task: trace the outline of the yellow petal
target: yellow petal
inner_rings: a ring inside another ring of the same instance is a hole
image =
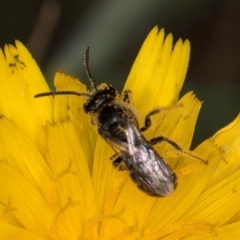
[[[214,185],[216,183],[222,180],[239,169],[240,161],[240,147],[239,149],[240,143],[240,114],[233,122],[229,124],[225,127],[217,132],[213,137],[213,141],[214,140],[216,144],[220,146],[224,152],[223,157],[212,179],[209,183],[207,187],[207,189]]]
[[[25,229],[8,224],[4,222],[0,222],[0,239],[9,240],[17,239],[18,240],[44,240],[44,238],[42,238],[33,233],[28,231]]]
[[[43,195],[47,193],[50,183],[52,180],[52,175],[49,168],[47,164],[35,147],[34,147],[32,143],[26,136],[15,124],[5,117],[1,115],[0,120],[0,156],[1,160],[6,162],[15,168],[25,176],[36,188],[40,190]]]
[[[178,184],[177,188],[173,194],[167,198],[163,198],[158,200],[153,208],[151,213],[146,221],[146,227],[150,229],[158,229],[165,226],[177,221],[180,217],[184,217],[185,212],[191,205],[195,205],[194,201],[199,198],[200,194],[208,182],[214,172],[216,167],[219,163],[219,156],[221,156],[221,152],[215,147],[211,141],[207,140],[198,147],[195,152],[204,159],[208,159],[210,164],[205,165],[199,161],[187,158],[183,159],[182,157],[180,160],[176,170],[178,177]],[[194,167],[197,163],[197,165],[193,171],[189,174],[181,176],[181,165],[189,168]]]
[[[9,46],[5,46],[5,57],[1,49],[0,52],[0,63],[1,67],[0,78],[1,83],[0,94],[0,113],[5,115],[19,126],[29,137],[38,148],[43,152],[43,148],[42,144],[44,135],[41,135],[40,126],[45,124],[46,120],[51,120],[51,99],[44,99],[44,107],[33,98],[35,94],[42,91],[48,91],[47,85],[38,67],[25,47],[20,42],[16,41],[16,48],[11,45]]]
[[[183,43],[180,39],[175,46],[172,53],[172,34],[168,35],[164,42],[164,32],[163,28],[158,34],[158,29],[156,26],[149,34],[144,42],[131,70],[124,88],[133,91],[133,102],[137,109],[141,109],[144,115],[146,114],[154,108],[160,106],[166,106],[171,105],[176,102],[177,99],[184,80],[188,64],[190,52],[190,45],[188,40]]]
[[[0,162],[0,167],[1,171],[0,178],[0,199],[1,203],[8,203],[11,198],[10,207],[15,210],[11,211],[12,213],[21,224],[19,227],[23,227],[31,232],[35,233],[39,236],[46,239],[49,237],[49,230],[53,220],[54,216],[42,195],[38,192],[34,186],[22,175],[13,168],[6,164],[7,163]]]
[[[230,240],[235,240],[240,238],[240,222],[236,222],[236,223],[231,224],[221,227],[217,228],[217,233],[216,235],[212,235],[208,233],[204,233],[196,235],[191,237],[185,238],[187,240],[213,240],[217,239]]]
[[[162,135],[167,137],[174,141],[185,148],[189,148],[191,144],[192,139],[194,132],[195,126],[201,106],[201,102],[195,97],[191,91],[181,98],[177,104],[168,110],[164,111],[164,109],[159,115],[154,117],[159,117],[159,119],[155,120],[155,125],[157,121],[158,128],[154,136],[158,136]]]
[[[84,112],[83,107],[84,102],[85,103],[85,96],[64,95],[59,96],[55,96],[54,99],[53,116],[54,122],[61,122],[65,121],[70,120],[74,123],[76,131],[78,131],[80,141],[86,158],[91,172],[92,169],[94,153],[92,150],[95,146],[96,142],[96,132],[93,127],[90,116]],[[77,79],[59,72],[57,72],[54,79],[54,83],[57,91],[67,90],[71,91],[75,91],[81,93],[87,93],[86,86],[84,85]],[[52,98],[51,96],[48,98]]]
[[[83,110],[83,105],[85,101],[85,97],[83,96],[66,95],[68,94],[64,95],[58,96],[54,96],[54,122],[61,122],[65,121],[69,119],[68,111],[71,111],[73,115],[74,115],[76,119],[81,120],[86,115]],[[57,72],[55,75],[54,80],[54,84],[56,88],[56,91],[73,91],[83,93],[81,92],[86,93],[86,86],[82,84],[79,80],[63,73]]]
[[[79,233],[83,235],[85,225],[86,225],[89,218],[96,214],[94,195],[90,174],[84,154],[73,125],[69,122],[54,124],[54,126],[49,125],[46,127],[48,151],[49,151],[50,161],[55,177],[58,183],[57,189],[59,193],[59,198],[62,206],[64,206],[68,203],[70,198],[73,207],[69,208],[65,213],[69,228],[73,235],[77,236]]]
[[[208,223],[215,227],[223,225],[226,222],[239,211],[240,188],[239,184],[240,178],[240,170],[237,171],[218,183],[207,191],[202,194],[196,201],[193,207],[189,209],[184,218],[185,219],[206,219]]]
[[[103,212],[107,195],[112,187],[117,174],[117,170],[113,167],[111,162],[110,159],[114,154],[114,152],[110,147],[104,140],[99,137],[96,144],[93,169],[92,176],[92,178],[93,184],[97,199],[97,207],[99,212]],[[106,213],[109,214],[109,212]]]

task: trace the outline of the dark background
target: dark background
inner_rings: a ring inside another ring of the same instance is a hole
[[[188,38],[191,43],[191,58],[186,82],[182,91],[182,95],[188,91],[193,90],[199,99],[204,102],[197,125],[193,145],[194,146],[212,135],[220,128],[226,125],[236,117],[240,109],[240,7],[240,1],[230,0],[152,0],[148,1],[130,0],[105,0],[101,1],[53,0],[40,1],[24,0],[2,0],[0,11],[0,46],[3,47],[5,43],[14,44],[15,39],[22,41],[28,48],[40,66],[51,88],[54,74],[57,70],[61,70],[71,75],[77,76],[86,83],[87,79],[83,65],[83,55],[87,46],[91,46],[91,68],[94,76],[98,83],[103,82],[112,83],[120,92],[132,64],[143,41],[151,29],[157,24],[160,28],[165,28],[166,33],[172,32],[176,41],[180,37],[184,39]]]

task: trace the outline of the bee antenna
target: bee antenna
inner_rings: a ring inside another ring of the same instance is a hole
[[[97,89],[96,86],[95,80],[93,78],[90,70],[89,57],[90,47],[87,47],[85,53],[84,59],[84,63],[86,71],[86,73],[90,82],[92,87],[95,89]]]
[[[54,92],[46,92],[40,93],[35,95],[34,98],[36,98],[48,96],[63,95],[72,95],[81,96],[85,96],[90,97],[90,95],[86,93],[81,93],[73,91],[54,91],[56,92],[52,91]]]

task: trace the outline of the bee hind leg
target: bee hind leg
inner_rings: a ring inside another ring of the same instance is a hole
[[[172,147],[183,154],[193,158],[197,159],[201,161],[206,165],[208,164],[208,161],[207,161],[196,155],[190,151],[187,151],[180,147],[178,144],[171,140],[163,136],[161,136],[153,138],[148,141],[151,145],[155,145],[161,143],[161,142],[165,142],[169,143]]]
[[[112,165],[120,171],[123,171],[127,169],[126,166],[124,162],[124,158],[122,154],[121,153],[117,153],[113,155],[110,159],[112,161]]]

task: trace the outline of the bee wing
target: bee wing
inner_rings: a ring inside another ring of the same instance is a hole
[[[123,141],[122,140],[112,136],[111,133],[101,129],[100,127],[98,130],[100,135],[104,138],[104,139],[116,152],[123,151],[127,151],[127,143]]]
[[[167,196],[171,194],[174,190],[176,186],[176,177],[169,166],[164,160],[153,148],[147,141],[136,126],[135,126],[128,117],[123,120],[127,143],[127,150],[128,154],[125,158],[125,162],[128,168],[130,176],[140,189],[146,192],[147,194],[157,196]]]
[[[157,154],[156,152],[140,132],[138,128],[132,123],[130,119],[126,118],[125,117],[123,121],[124,123],[124,130],[126,135],[127,143],[127,151],[130,156],[132,156],[134,162],[136,163],[149,159],[153,159],[155,154]]]

